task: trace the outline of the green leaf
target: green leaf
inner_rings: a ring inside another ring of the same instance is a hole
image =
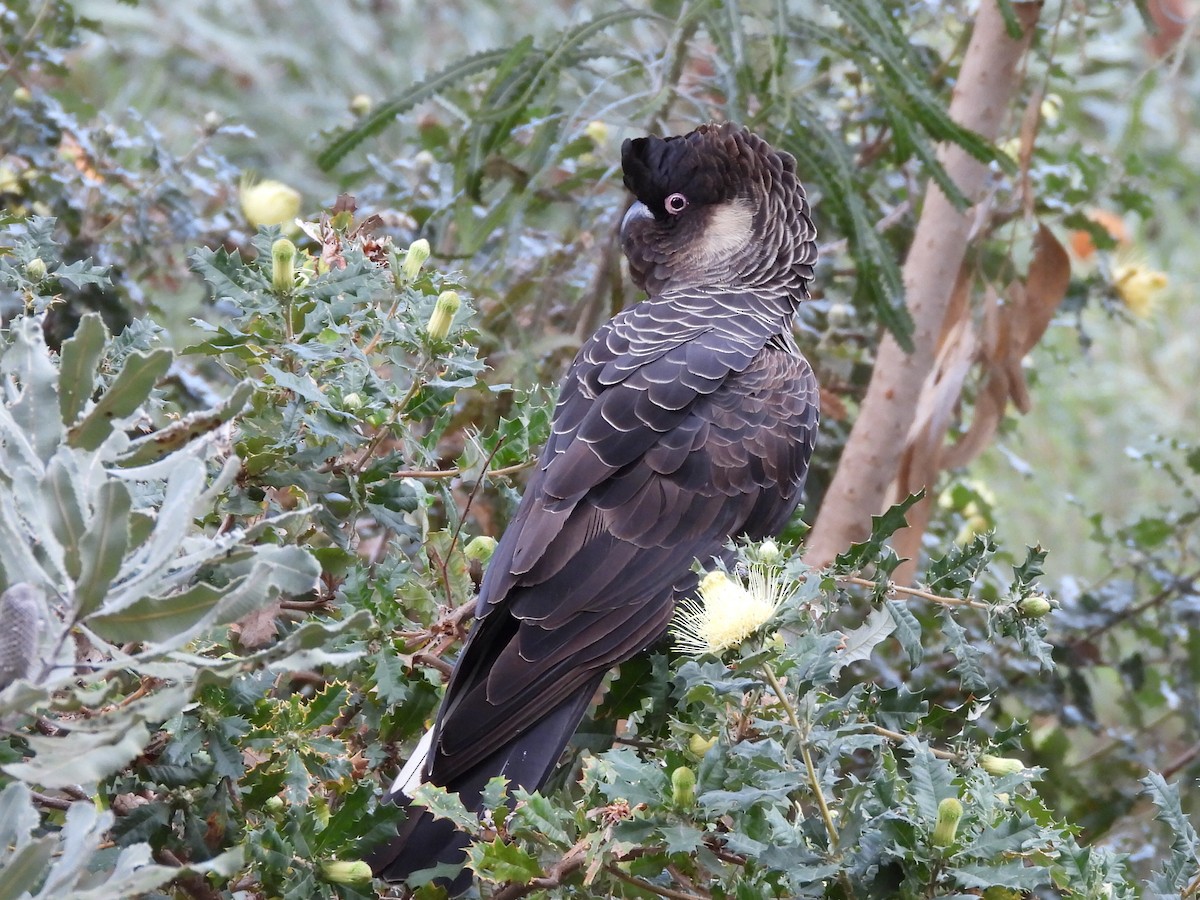
[[[874,649],[896,630],[896,624],[889,611],[877,607],[872,609],[863,625],[844,634],[837,656],[837,660],[831,672],[831,677],[836,678],[843,668],[853,662],[870,658]]]
[[[953,773],[947,761],[934,756],[927,745],[922,742],[917,744],[908,765],[910,785],[913,800],[924,824],[931,830],[937,820],[938,804],[944,799],[958,796],[958,791],[953,782]]]
[[[1046,866],[1027,866],[1021,858],[995,863],[967,863],[956,866],[947,872],[961,888],[984,889],[995,886],[1031,890],[1051,884],[1051,874]]]
[[[423,807],[437,817],[448,819],[460,828],[470,831],[478,830],[479,819],[465,807],[456,793],[449,793],[443,788],[424,782],[413,792],[413,799],[416,804]]]
[[[150,733],[143,722],[126,722],[103,732],[69,731],[65,735],[50,737],[32,734],[24,736],[34,758],[25,762],[8,764],[1,768],[13,777],[49,788],[61,788],[98,782],[127,765],[141,753],[150,739]]]
[[[132,499],[127,487],[119,481],[111,480],[101,484],[87,529],[79,543],[81,562],[81,573],[74,592],[75,607],[78,614],[86,617],[103,603],[110,585],[119,572],[130,542],[130,522]]]
[[[542,874],[541,866],[536,859],[517,845],[506,843],[498,837],[490,843],[475,843],[469,849],[469,866],[479,874],[499,882],[511,882],[517,884],[526,884]]]
[[[63,426],[70,427],[75,423],[86,402],[90,399],[93,391],[97,366],[110,336],[99,313],[88,313],[82,317],[73,335],[63,342],[60,355],[59,404]]]
[[[884,603],[896,627],[896,635],[909,660],[910,667],[914,669],[920,665],[923,659],[924,650],[921,640],[922,629],[918,620],[902,601],[889,600]]]
[[[8,414],[23,433],[26,444],[38,461],[44,461],[50,458],[61,440],[61,427],[58,421],[46,412],[57,407],[58,370],[51,359],[42,331],[41,317],[24,317],[13,322],[11,343],[0,361],[0,371],[20,382],[21,392],[17,400],[8,404]]]
[[[513,794],[518,806],[506,821],[506,826],[513,832],[526,829],[542,834],[558,847],[569,847],[572,841],[564,825],[569,821],[569,814],[564,810],[539,793],[531,793],[519,787]]]
[[[73,579],[79,579],[81,571],[81,539],[84,532],[84,518],[79,496],[75,489],[75,478],[79,476],[77,469],[71,465],[74,461],[66,451],[55,454],[50,460],[43,483],[44,493],[48,502],[44,506],[51,532],[62,548],[66,574]]]
[[[47,835],[26,843],[19,847],[0,864],[0,900],[18,900],[23,897],[30,897],[43,879],[54,852],[56,841],[54,835]]]
[[[982,664],[983,652],[968,642],[966,632],[955,619],[951,610],[947,608],[942,611],[942,630],[947,642],[947,649],[958,659],[954,669],[959,675],[962,686],[964,690],[977,696],[985,695],[989,690]]]
[[[213,409],[193,413],[133,442],[129,451],[119,459],[122,466],[142,466],[185,447],[198,438],[215,430],[242,412],[256,389],[251,381],[243,381],[237,385],[226,400],[219,406]]]
[[[1178,786],[1168,783],[1162,775],[1152,771],[1139,781],[1158,810],[1155,817],[1169,828],[1171,843],[1171,858],[1163,862],[1163,869],[1159,874],[1160,887],[1183,888],[1200,870],[1200,839],[1188,816],[1183,812]]]
[[[68,444],[86,450],[96,450],[111,433],[115,422],[133,414],[147,401],[155,385],[170,367],[173,355],[168,349],[156,349],[148,353],[136,352],[131,354],[110,386],[80,421],[68,429]]]
[[[911,495],[899,503],[892,506],[882,514],[871,518],[871,535],[867,540],[853,545],[836,558],[834,565],[838,571],[855,572],[872,563],[877,562],[888,538],[897,531],[907,525],[905,512],[923,497],[923,491]]]

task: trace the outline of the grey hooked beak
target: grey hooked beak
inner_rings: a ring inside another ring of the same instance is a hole
[[[645,204],[639,201],[635,201],[629,208],[623,218],[621,225],[621,235],[623,240],[627,229],[632,222],[640,218],[651,218],[653,215]]]

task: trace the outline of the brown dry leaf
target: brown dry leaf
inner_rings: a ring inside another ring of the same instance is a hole
[[[231,630],[238,638],[240,645],[246,649],[256,649],[270,643],[277,634],[276,619],[281,609],[282,598],[276,598],[272,603],[240,620],[231,626]]]

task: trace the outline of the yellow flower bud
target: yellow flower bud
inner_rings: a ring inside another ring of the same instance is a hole
[[[593,142],[598,147],[602,146],[606,143],[609,133],[609,126],[605,122],[598,120],[592,120],[585,128],[585,133]]]
[[[1040,618],[1049,613],[1051,609],[1051,605],[1048,599],[1045,595],[1038,593],[1034,593],[1022,599],[1018,605],[1018,609],[1021,614],[1028,618]]]
[[[243,181],[240,192],[241,207],[249,223],[256,228],[266,225],[290,225],[299,212],[301,203],[301,194],[293,188],[281,182],[273,180],[267,180],[254,184]]]
[[[777,543],[771,539],[767,539],[760,544],[758,550],[758,557],[764,563],[771,564],[779,562],[781,558],[781,552]]]
[[[717,744],[717,737],[706,738],[699,734],[694,734],[689,738],[688,745],[688,750],[691,755],[699,759],[704,757],[707,751]]]
[[[1045,96],[1040,105],[1040,113],[1043,120],[1048,124],[1054,124],[1060,118],[1064,104],[1061,96],[1055,93],[1050,93]]]
[[[328,882],[338,884],[366,885],[371,883],[373,875],[369,864],[363,861],[351,861],[327,860],[320,863],[321,874]]]
[[[282,237],[272,244],[272,286],[275,293],[281,296],[285,296],[291,293],[295,285],[295,273],[294,264],[296,253],[296,248],[292,241]]]
[[[468,559],[478,561],[485,564],[491,559],[498,542],[490,536],[482,535],[474,538],[464,547],[464,554]]]
[[[405,279],[411,282],[417,277],[423,264],[430,257],[431,249],[428,240],[421,238],[410,244],[405,256],[402,267],[402,272]]]
[[[672,792],[672,800],[675,805],[683,807],[689,807],[695,804],[696,775],[693,770],[685,765],[675,769],[671,774]]]
[[[956,798],[945,798],[938,804],[937,817],[931,840],[934,847],[944,848],[951,846],[955,840],[957,829],[964,813],[962,802]]]
[[[1113,269],[1114,287],[1119,298],[1131,313],[1141,319],[1150,315],[1160,294],[1170,284],[1166,273],[1152,270],[1141,264],[1122,264]]]
[[[365,117],[370,113],[373,107],[373,101],[371,97],[363,92],[354,96],[351,100],[349,106],[351,113],[357,117]]]
[[[34,282],[39,282],[47,275],[47,267],[44,261],[39,257],[35,257],[25,264],[25,272],[29,279]]]
[[[451,290],[440,293],[433,311],[427,323],[426,330],[430,338],[436,341],[445,340],[449,333],[453,319],[461,304],[458,292]]]
[[[1020,759],[983,754],[979,758],[979,765],[989,774],[995,776],[1004,776],[1013,774],[1023,771],[1025,767]]]
[[[343,396],[341,404],[343,409],[354,411],[361,409],[364,404],[360,395],[356,392],[352,392]]]
[[[25,86],[19,86],[12,91],[12,98],[15,103],[19,105],[26,105],[31,102],[32,98],[31,92]]]

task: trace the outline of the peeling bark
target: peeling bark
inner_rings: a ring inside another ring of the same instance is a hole
[[[809,539],[806,560],[819,566],[827,563],[850,544],[869,535],[870,517],[882,511],[898,471],[906,440],[916,412],[919,396],[936,358],[936,347],[969,239],[972,220],[967,211],[959,212],[931,179],[903,271],[907,306],[914,322],[913,353],[906,353],[889,334],[882,342],[868,390],[844,452]],[[948,112],[956,122],[994,141],[1019,86],[1018,65],[1030,42],[1043,5],[1039,1],[1012,4],[1022,28],[1022,39],[1009,38],[996,0],[984,0],[978,13]],[[968,200],[978,202],[986,193],[989,169],[957,145],[943,144],[937,157]]]

